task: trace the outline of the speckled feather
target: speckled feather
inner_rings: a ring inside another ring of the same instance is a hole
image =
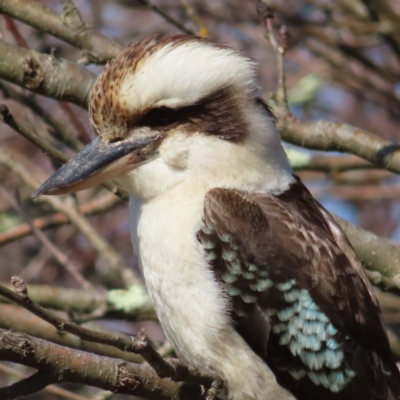
[[[130,90],[129,78],[135,75],[139,75],[151,56],[166,48],[172,50],[184,45],[201,43],[210,48],[221,49],[228,49],[207,39],[193,36],[181,35],[162,37],[158,35],[144,39],[140,42],[130,44],[128,48],[107,64],[105,69],[92,89],[89,107],[89,115],[91,124],[96,134],[101,135],[106,142],[125,138],[130,132],[130,128],[135,126],[146,125],[146,118],[154,107],[151,103],[132,111],[130,102],[125,102],[121,93],[127,92],[126,84]],[[247,129],[242,118],[237,118],[242,109],[238,106],[244,95],[229,87],[230,82],[223,87],[187,107],[181,107],[178,111],[179,128],[189,133],[193,131],[197,132],[200,130],[209,134],[218,135],[227,140],[237,140],[243,137]],[[254,99],[261,105],[270,113],[268,106],[260,99]],[[168,131],[175,127],[168,126]],[[229,49],[232,54],[236,53]]]
[[[375,296],[349,243],[331,217],[312,197],[299,180],[289,190],[278,196],[258,193],[248,193],[225,189],[212,189],[206,196],[204,208],[204,228],[199,231],[198,237],[218,279],[231,299],[233,323],[254,351],[267,362],[281,384],[290,390],[299,399],[326,399],[357,400],[398,399],[400,393],[398,370],[391,358],[388,342],[381,320],[380,311]]]

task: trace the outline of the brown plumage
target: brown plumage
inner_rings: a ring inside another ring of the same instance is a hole
[[[347,239],[332,218],[298,180],[289,190],[279,195],[240,192],[226,189],[213,189],[207,193],[204,206],[204,229],[198,232],[199,241],[203,243],[215,273],[231,299],[232,320],[238,331],[257,354],[265,360],[276,375],[279,382],[301,400],[333,399],[348,400],[381,400],[398,399],[400,395],[400,374],[392,358],[376,297]],[[299,293],[312,299],[314,305],[306,310]],[[345,381],[335,387],[335,379],[341,379],[342,373]],[[336,359],[328,346],[332,343],[336,349]],[[318,354],[319,359],[306,356],[305,352]],[[284,337],[291,328],[294,332],[288,339]],[[313,311],[322,318],[314,318]]]

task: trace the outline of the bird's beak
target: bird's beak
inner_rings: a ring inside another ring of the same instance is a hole
[[[32,198],[34,199],[42,195],[56,195],[65,194],[78,191],[99,185],[121,174],[126,173],[138,165],[152,158],[157,152],[161,139],[161,135],[153,132],[151,134],[133,135],[128,139],[115,142],[104,143],[100,136],[96,138],[90,143],[80,152],[59,169],[33,193]]]

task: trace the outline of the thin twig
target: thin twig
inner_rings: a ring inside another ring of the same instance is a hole
[[[90,141],[90,137],[83,125],[82,125],[72,109],[67,103],[58,101],[58,104],[61,108],[68,116],[79,135],[79,136],[84,143],[88,143]],[[7,26],[10,31],[13,35],[18,45],[19,46],[28,49],[28,45],[27,44],[20,33],[18,28],[12,18],[6,15],[5,18]],[[65,6],[70,12],[70,14],[74,16],[74,20],[77,25],[85,26],[78,11],[70,1],[64,0],[69,4],[69,7]],[[64,12],[67,13],[67,11]]]
[[[45,388],[50,384],[54,383],[57,381],[54,376],[49,375],[40,371],[38,371],[31,376],[24,378],[17,382],[6,387],[0,388],[0,398],[4,400],[12,400],[22,396],[26,396],[37,392]]]
[[[282,26],[279,31],[279,41],[275,36],[273,20],[274,22],[274,16],[272,10],[264,3],[260,0],[258,0],[257,9],[259,17],[266,27],[265,37],[269,40],[276,53],[277,58],[278,86],[275,95],[279,117],[282,114],[288,114],[289,110],[286,89],[286,83],[284,59],[285,54],[288,47],[288,34],[286,26]]]
[[[318,171],[332,174],[336,174],[340,172],[377,168],[376,166],[365,160],[356,156],[350,155],[341,155],[337,156],[326,154],[310,154],[310,152],[299,151],[290,149],[286,149],[287,154],[293,169],[303,171]]]
[[[51,157],[56,160],[59,160],[64,162],[68,161],[69,157],[65,154],[55,148],[50,144],[48,140],[43,139],[32,132],[26,129],[19,124],[14,118],[5,104],[0,104],[0,120],[9,126],[14,130],[24,137],[29,141],[38,147],[47,155]]]
[[[83,146],[81,142],[77,139],[76,135],[67,123],[64,121],[54,117],[52,112],[49,111],[40,105],[36,97],[32,92],[27,95],[22,93],[4,82],[0,81],[0,88],[3,92],[4,98],[10,98],[29,108],[45,122],[51,128],[50,132],[56,139],[60,140],[65,144],[74,150],[77,151],[81,150]]]
[[[143,359],[141,356],[123,351],[111,346],[85,341],[74,335],[66,332],[60,332],[55,328],[42,319],[31,313],[24,308],[13,304],[2,304],[0,308],[0,328],[7,329],[16,332],[28,334],[69,348],[87,351],[99,355],[139,364],[143,363]],[[105,329],[102,325],[91,322],[84,325],[87,327],[96,331],[102,331],[112,334],[116,331]],[[60,313],[61,316],[65,317],[65,313]]]
[[[78,206],[79,210],[83,215],[88,216],[99,214],[110,210],[122,201],[121,199],[108,192],[106,195],[96,198],[89,202]],[[40,230],[45,230],[65,225],[66,224],[70,224],[71,222],[63,213],[56,213],[51,215],[35,219],[31,222]],[[25,223],[0,233],[0,246],[22,238],[33,233],[33,231],[30,225]]]
[[[202,381],[208,380],[209,378],[196,371],[181,364],[172,364],[163,359],[149,342],[149,338],[143,329],[139,332],[135,338],[120,334],[111,334],[95,331],[66,320],[45,309],[31,300],[28,294],[28,289],[24,281],[18,277],[14,276],[11,280],[14,286],[14,292],[0,284],[0,294],[25,308],[52,325],[61,331],[65,331],[79,337],[83,340],[107,345],[115,347],[123,351],[139,354],[150,364],[160,377],[170,377],[175,380],[180,380],[184,377]]]
[[[161,8],[154,4],[149,0],[139,0],[140,3],[145,6],[159,15],[164,19],[173,25],[178,29],[184,33],[185,33],[189,35],[195,35],[195,32],[194,32],[190,29],[186,27],[178,21],[166,13]]]
[[[368,11],[369,17],[372,21],[380,23],[384,22],[387,19],[388,15],[385,15],[385,11],[389,11],[389,16],[396,15],[396,13],[392,11],[390,6],[386,5],[384,1],[372,1],[362,0],[362,2]],[[380,35],[391,49],[396,56],[399,61],[400,59],[400,45],[391,35],[381,32]]]
[[[147,366],[134,364],[112,358],[101,356],[83,351],[70,349],[32,336],[0,329],[0,356],[2,360],[20,363],[40,370],[56,378],[58,382],[71,382],[93,386],[118,393],[138,396],[147,400],[164,400],[179,399],[183,384],[174,382],[169,379],[159,379],[153,369]],[[197,385],[189,398],[193,400],[201,400],[200,389]],[[208,383],[207,379],[199,380],[199,384]]]
[[[33,231],[38,239],[48,250],[65,269],[84,289],[89,290],[94,289],[93,285],[82,276],[71,261],[44,235],[42,231],[35,226],[30,218],[21,205],[17,195],[15,199],[5,190],[0,186],[0,192],[20,215],[24,218],[31,227]]]
[[[392,172],[400,174],[400,145],[389,141],[362,129],[346,124],[324,120],[314,122],[302,121],[291,115],[277,119],[277,125],[283,140],[299,146],[317,150],[332,151],[349,152],[362,158],[370,162],[375,166],[386,169]]]
[[[87,69],[65,60],[48,55],[39,53],[33,50],[28,50],[14,46],[0,39],[0,52],[2,59],[0,66],[0,78],[4,79],[18,85],[35,93],[42,94],[55,99],[72,102],[82,107],[87,107],[88,97],[92,86],[97,76]],[[31,5],[37,2],[30,2]]]
[[[307,19],[298,13],[293,13],[288,6],[286,8],[281,0],[268,0],[270,7],[273,7],[274,11],[286,20],[296,32],[296,34],[304,38],[313,38],[317,40],[331,51],[338,51],[345,57],[347,65],[352,61],[364,70],[368,70],[376,76],[391,81],[397,81],[398,77],[397,71],[387,68],[386,64],[381,64],[377,62],[373,62],[362,53],[364,52],[356,51],[343,43],[340,39],[338,40],[336,35],[331,35],[324,25],[318,25]]]
[[[91,62],[100,63],[105,63],[109,60],[116,57],[125,47],[102,35],[86,25],[79,16],[79,13],[73,3],[64,1],[64,5],[73,4],[70,8],[62,14],[57,13],[38,1],[26,0],[0,0],[0,12],[11,16],[44,32],[51,34],[68,43],[84,51],[84,56],[82,60],[87,63]]]
[[[95,312],[99,309],[106,310],[102,317],[112,319],[125,319],[130,321],[157,320],[157,317],[150,301],[145,301],[141,304],[136,301],[129,302],[130,307],[118,307],[118,301],[113,296],[113,290],[107,291],[91,291],[79,289],[57,287],[46,285],[33,285],[29,285],[31,299],[42,306],[48,308],[65,311],[72,313],[86,316]],[[0,297],[0,302],[4,304],[8,300],[4,298]],[[3,283],[7,287],[11,285]]]
[[[54,147],[48,141],[41,138],[32,132],[28,130],[18,123],[10,112],[8,108],[5,104],[0,104],[0,121],[5,123],[28,140],[32,143],[38,147],[47,155],[58,161],[66,162],[70,159],[67,155],[58,150]],[[116,188],[113,184],[105,183],[101,186],[103,186],[116,195],[122,199],[127,200],[128,196],[126,192],[121,189]]]
[[[187,17],[191,20],[196,27],[197,29],[197,34],[201,37],[209,37],[210,33],[204,20],[200,16],[197,12],[193,6],[189,1],[190,0],[181,0],[181,3],[184,8],[186,12]]]
[[[89,143],[92,138],[91,137],[84,126],[80,121],[71,107],[68,103],[59,101],[58,103],[61,108],[68,116],[72,124],[75,128],[78,133],[78,136],[80,140],[84,143]]]
[[[100,235],[90,222],[78,211],[74,205],[62,198],[53,196],[43,196],[36,201],[48,203],[56,210],[65,214],[87,239],[98,252],[108,263],[108,279],[121,281],[128,286],[135,284],[141,285],[140,279],[136,277],[132,269],[128,268],[121,257],[111,245],[104,239]],[[0,163],[24,181],[27,186],[35,190],[40,184],[36,176],[31,173],[22,163],[16,161],[9,152],[0,148]],[[26,159],[25,164],[30,163]]]
[[[54,395],[64,398],[68,400],[87,400],[87,398],[71,392],[67,390],[61,388],[54,385],[50,385],[46,387],[43,390]],[[26,378],[26,375],[17,370],[6,365],[4,363],[0,363],[0,371],[9,375],[14,376],[20,379]]]
[[[28,48],[28,46],[25,40],[21,34],[15,23],[14,19],[9,16],[5,15],[4,14],[4,18],[6,25],[7,28],[13,36],[16,42],[19,47]]]

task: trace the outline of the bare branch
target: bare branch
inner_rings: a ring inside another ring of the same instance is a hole
[[[33,301],[45,307],[77,314],[90,314],[101,308],[104,310],[101,318],[114,318],[127,319],[131,321],[152,320],[157,320],[153,306],[149,300],[141,304],[133,299],[129,300],[129,307],[125,306],[121,307],[114,295],[115,290],[105,291],[101,291],[85,290],[69,288],[63,288],[46,285],[29,285],[30,296]],[[7,299],[0,297],[0,302],[7,302]],[[11,288],[8,283],[1,283],[5,286]]]
[[[399,145],[390,142],[378,136],[356,127],[346,124],[323,120],[315,122],[309,122],[298,120],[292,114],[278,119],[277,124],[283,140],[293,144],[311,149],[327,151],[335,151],[348,152],[358,156],[370,162],[376,166],[396,173],[400,173],[400,156]]]
[[[53,377],[59,382],[74,382],[93,386],[118,393],[134,395],[150,400],[169,400],[173,399],[182,400],[201,400],[201,387],[191,387],[190,396],[185,397],[183,394],[184,384],[176,383],[168,379],[160,379],[150,367],[128,363],[124,361],[70,349],[30,336],[0,329],[0,359],[18,363],[36,368]]]
[[[78,133],[78,136],[83,143],[87,143],[91,141],[92,138],[78,118],[75,113],[71,107],[68,103],[59,101],[58,103],[61,108],[69,118],[70,121],[75,128]]]
[[[63,14],[56,13],[38,1],[26,0],[0,0],[0,12],[11,16],[44,32],[51,34],[68,43],[84,51],[84,57],[86,62],[104,63],[113,58],[123,50],[123,46],[96,32],[85,24],[80,17],[79,13],[73,5],[66,9]]]
[[[187,17],[193,22],[197,29],[197,34],[201,37],[208,37],[210,33],[205,22],[197,12],[195,8],[193,6],[189,1],[190,0],[181,0],[181,3],[185,10]]]
[[[50,132],[55,138],[59,139],[68,146],[77,151],[82,148],[82,143],[77,138],[75,133],[68,124],[54,117],[53,114],[40,105],[35,96],[23,94],[4,82],[0,80],[0,88],[3,92],[4,98],[10,98],[29,108],[37,115],[42,118],[44,122],[50,126]]]
[[[357,256],[367,270],[373,271],[369,276],[372,283],[380,288],[400,294],[400,248],[389,241],[381,238],[348,222],[341,218],[333,215],[336,221],[344,231],[355,249]]]
[[[163,11],[163,9],[154,4],[149,0],[139,0],[140,3],[145,6],[159,15],[164,19],[173,25],[182,32],[185,33],[189,35],[195,35],[195,34],[191,29],[187,28],[182,24],[178,21]]]
[[[80,212],[86,216],[94,215],[108,211],[121,202],[121,199],[109,193],[86,203],[78,206]],[[56,213],[51,215],[34,219],[32,222],[38,229],[43,230],[49,229],[72,223],[63,213]],[[31,226],[27,223],[25,223],[0,233],[0,246],[22,238],[33,233]]]
[[[18,332],[24,333],[71,348],[82,350],[109,357],[116,358],[130,362],[139,363],[143,363],[143,358],[139,355],[132,353],[125,352],[114,347],[87,341],[81,339],[77,336],[66,332],[62,333],[45,321],[21,307],[13,304],[2,304],[0,308],[0,328],[7,329]],[[115,332],[105,328],[99,324],[92,322],[84,324],[85,327],[93,330],[107,333],[111,335]],[[65,317],[65,313],[58,313],[62,316]]]
[[[277,0],[269,0],[268,3],[274,10],[278,14],[286,20],[288,25],[295,27],[297,32],[303,36],[303,37],[314,38],[320,42],[331,51],[339,52],[346,57],[347,62],[352,61],[364,70],[368,70],[375,75],[390,81],[397,79],[397,73],[388,68],[386,68],[377,63],[372,62],[360,52],[358,52],[348,46],[344,43],[336,35],[330,35],[324,27],[307,20],[298,14],[292,14],[287,7],[284,7],[282,2]]]
[[[122,258],[106,240],[102,238],[92,225],[71,203],[62,198],[51,196],[43,196],[36,201],[49,203],[55,210],[63,212],[88,240],[98,252],[109,264],[109,279],[117,278],[128,285],[136,284],[141,286],[141,281],[135,275],[133,271],[126,266]],[[4,150],[0,149],[0,163],[10,170],[30,187],[35,190],[39,185],[38,179],[24,166],[13,158],[10,153]]]
[[[326,154],[309,154],[303,151],[294,150],[290,148],[285,150],[290,161],[291,165],[294,170],[307,171],[318,171],[332,174],[354,170],[378,168],[369,162],[356,156],[350,155],[340,155],[338,156]]]
[[[149,339],[144,330],[140,331],[135,338],[130,337],[126,335],[116,333],[112,334],[91,330],[74,323],[66,320],[40,306],[29,298],[27,286],[23,280],[18,277],[12,277],[12,282],[16,291],[14,292],[5,287],[0,285],[0,294],[25,308],[52,325],[61,331],[65,331],[75,335],[86,341],[103,344],[115,347],[123,351],[139,354],[151,365],[160,377],[170,377],[176,380],[184,376],[190,377],[191,373],[187,374],[189,369],[178,365],[170,364],[161,357],[153,346],[149,343]],[[197,372],[192,377],[193,379],[202,381],[210,379]]]
[[[7,400],[12,400],[18,397],[22,396],[26,396],[33,393],[37,392],[43,389],[50,384],[56,382],[55,376],[50,376],[40,371],[11,385],[0,389],[0,398]]]
[[[18,123],[9,111],[8,107],[4,104],[0,104],[0,121],[5,123],[28,140],[35,145],[40,148],[43,152],[51,157],[56,160],[66,163],[70,158],[50,144],[49,141],[43,139],[37,135],[23,127],[22,125]],[[110,183],[106,183],[101,186],[103,186],[116,195],[122,199],[127,200],[129,195],[123,190],[118,188],[114,185]]]
[[[67,155],[58,150],[50,144],[50,142],[38,136],[32,132],[26,129],[19,124],[17,122],[9,111],[8,107],[4,104],[0,104],[0,120],[9,126],[29,141],[34,144],[38,147],[47,155],[51,157],[56,160],[67,162],[69,158]]]
[[[0,78],[18,85],[35,93],[41,94],[54,99],[71,102],[85,108],[87,107],[88,97],[92,86],[97,76],[86,69],[68,61],[59,59],[49,55],[44,55],[32,50],[28,50],[13,46],[0,39],[0,56],[2,60],[0,64]]]
[[[83,126],[78,119],[75,114],[70,105],[64,102],[59,101],[58,104],[69,117],[70,120],[75,127],[79,134],[79,137],[86,143],[90,141],[90,137]],[[19,47],[22,47],[28,49],[28,45],[27,44],[20,33],[17,26],[12,18],[6,15],[5,17],[7,27],[12,33]],[[36,103],[36,108],[41,108],[36,102],[31,100],[30,103]],[[78,145],[74,146],[76,150],[82,147]],[[77,18],[80,19],[80,14],[78,13],[76,8],[74,8],[78,14]],[[40,115],[44,115],[48,114],[42,111]],[[61,132],[65,131],[62,127]],[[72,139],[71,137],[67,137],[67,139]],[[48,119],[53,120],[53,117]],[[73,143],[70,140],[69,143]]]
[[[64,389],[58,387],[54,385],[50,385],[44,388],[46,392],[54,394],[54,395],[59,396],[68,400],[87,400],[86,397],[81,396]],[[7,374],[12,376],[16,376],[17,378],[22,379],[26,378],[26,376],[19,371],[6,365],[2,363],[0,363],[0,371]]]
[[[271,9],[264,3],[260,0],[258,0],[257,6],[257,10],[259,17],[266,27],[265,37],[269,40],[276,53],[277,59],[278,81],[278,86],[274,96],[279,110],[281,114],[285,115],[289,113],[288,101],[286,91],[286,83],[284,59],[285,54],[288,47],[288,34],[286,26],[281,26],[279,33],[279,40],[275,37],[273,21],[274,17]]]
[[[65,331],[77,336],[86,341],[98,343],[115,347],[123,351],[131,352],[143,355],[146,360],[146,352],[145,348],[152,348],[148,342],[148,338],[142,330],[138,335],[137,339],[120,334],[109,334],[88,329],[72,322],[66,320],[47,310],[31,300],[28,294],[27,286],[23,280],[18,277],[13,277],[12,282],[14,286],[15,292],[5,287],[0,286],[0,294],[25,308],[52,325],[61,331]],[[164,376],[172,375],[172,368],[168,365],[161,365],[160,367],[156,366],[160,371],[165,367]],[[154,356],[151,360],[149,355],[149,361],[158,357]],[[147,354],[153,355],[150,350]],[[160,363],[166,363],[163,359]]]
[[[362,0],[362,2],[365,6],[368,11],[369,16],[371,20],[376,22],[380,22],[380,19],[383,19],[383,21],[389,17],[390,18],[396,17],[396,15],[391,9],[391,7],[386,4],[385,5],[385,1],[368,0]],[[400,61],[400,44],[390,35],[385,33],[381,33],[381,36],[386,42],[393,52],[398,58]],[[395,18],[395,22],[397,19],[397,24],[400,19],[397,14],[397,18]],[[381,18],[382,14],[383,18]]]
[[[25,40],[21,34],[20,33],[13,19],[13,18],[10,17],[6,15],[4,17],[7,29],[11,32],[16,42],[19,47],[28,48],[28,46]]]
[[[76,266],[68,259],[64,253],[60,250],[34,225],[29,217],[25,211],[22,207],[20,203],[17,194],[17,199],[13,199],[13,197],[5,190],[0,186],[0,192],[4,198],[6,198],[8,201],[14,208],[28,223],[31,227],[33,231],[38,239],[48,250],[65,269],[84,289],[89,290],[94,289],[93,285],[82,276],[76,268]]]

